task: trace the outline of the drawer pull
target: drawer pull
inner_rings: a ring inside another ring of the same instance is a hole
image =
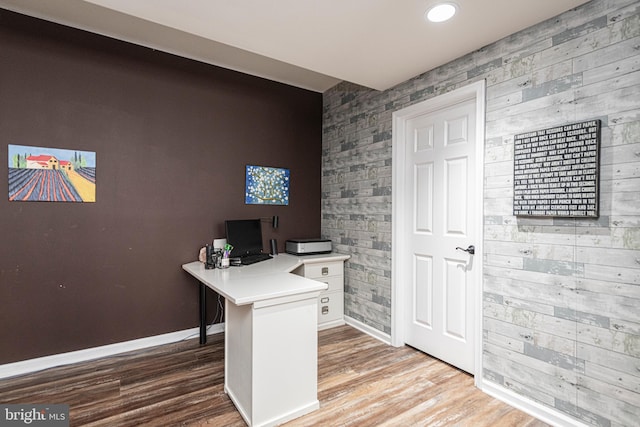
[[[328,275],[329,273],[329,267],[322,267],[322,271],[321,269],[322,275]]]
[[[327,306],[323,306],[322,309],[322,314],[325,315],[329,313],[329,307]]]
[[[328,303],[329,301],[329,297],[325,297],[321,298],[321,303]]]

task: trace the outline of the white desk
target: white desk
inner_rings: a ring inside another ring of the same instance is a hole
[[[317,393],[317,304],[319,293],[327,288],[327,284],[289,273],[304,264],[334,260],[347,260],[349,256],[333,254],[298,257],[287,254],[279,254],[272,259],[247,266],[205,270],[204,264],[197,261],[181,266],[200,282],[200,343],[206,342],[206,323],[205,285],[225,298],[225,390],[249,426],[270,426],[283,423],[319,408]]]

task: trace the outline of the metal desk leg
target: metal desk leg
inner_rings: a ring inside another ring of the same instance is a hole
[[[200,283],[199,302],[200,324],[200,344],[203,345],[207,343],[206,326],[206,286],[202,283]]]

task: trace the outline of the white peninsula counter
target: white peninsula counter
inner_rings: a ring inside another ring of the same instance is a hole
[[[296,256],[281,253],[269,260],[246,266],[206,270],[203,263],[197,261],[182,265],[183,269],[200,281],[200,343],[206,343],[206,318],[205,287],[209,287],[225,298],[225,390],[249,426],[270,426],[283,423],[319,408],[317,396],[317,356],[318,296],[329,286],[325,283],[290,273],[304,265],[329,261],[345,261],[349,256],[336,254]]]

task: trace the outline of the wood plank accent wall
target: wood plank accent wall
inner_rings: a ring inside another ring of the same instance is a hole
[[[596,0],[510,36],[381,93],[344,82],[324,93],[322,237],[334,239],[338,251],[352,255],[345,271],[345,314],[389,335],[391,331],[391,168],[392,112],[484,78],[487,85],[484,198],[484,295],[483,378],[585,424],[603,426],[636,426],[640,415],[640,210],[640,15],[640,3],[636,0]],[[513,189],[513,135],[593,118],[602,120],[600,215],[599,219],[517,218],[512,215]]]

